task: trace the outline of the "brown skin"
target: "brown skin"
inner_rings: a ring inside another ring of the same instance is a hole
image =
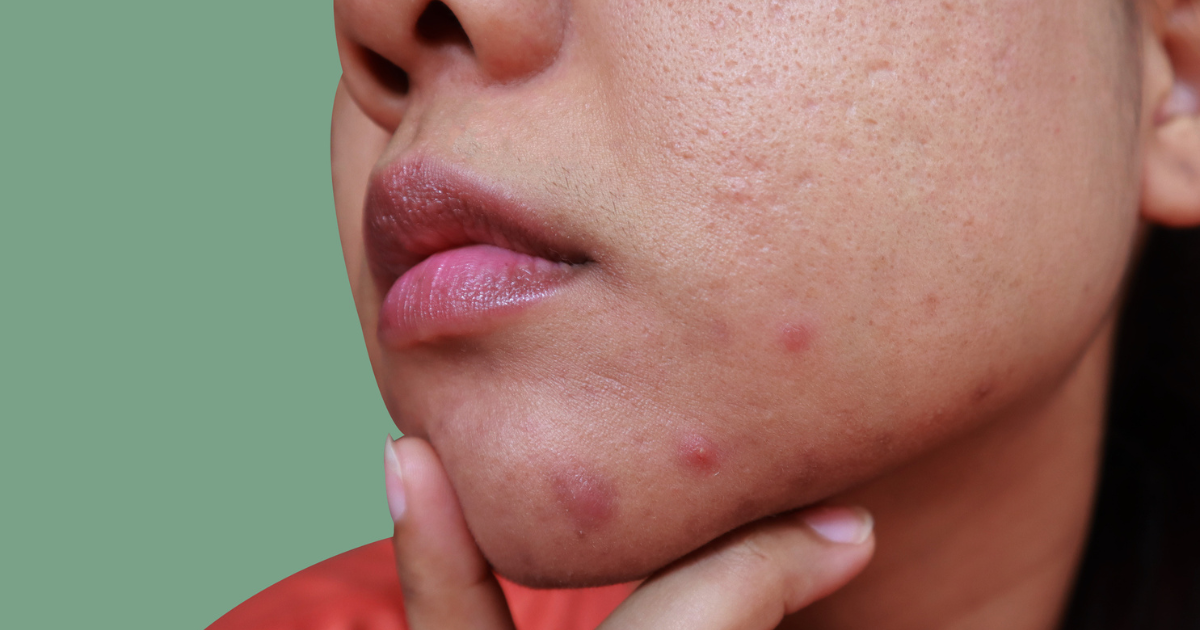
[[[862,570],[874,549],[871,517],[863,509],[824,506],[756,522],[722,537],[645,580],[600,624],[600,630],[641,628],[698,630],[774,628],[789,614],[838,589]],[[407,436],[388,446],[389,504],[396,519],[392,541],[398,576],[404,592],[404,611],[409,630],[503,630],[513,628],[514,620],[497,579],[472,538],[442,464],[427,441]]]
[[[1051,627],[1058,615],[1082,546],[1095,477],[1113,316],[1143,222],[1200,224],[1200,121],[1171,88],[1200,80],[1200,29],[1192,3],[1152,2],[1132,26],[1111,0],[755,2],[573,0],[448,0],[472,46],[424,42],[412,35],[423,1],[336,0],[335,11],[345,74],[335,105],[333,143],[335,197],[348,270],[377,381],[399,429],[428,439],[442,460],[474,538],[497,571],[527,584],[585,585],[642,577],[737,526],[822,500],[862,502],[877,515],[879,552],[861,579],[802,614],[823,627]],[[464,166],[513,190],[596,261],[568,290],[483,335],[384,350],[373,333],[381,295],[365,271],[360,207],[370,170],[416,153]],[[408,72],[410,90],[399,95],[365,70],[364,46]]]

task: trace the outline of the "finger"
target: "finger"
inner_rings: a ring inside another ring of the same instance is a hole
[[[822,507],[761,522],[726,537],[671,566],[649,579],[604,622],[600,629],[673,628],[696,630],[775,628],[788,615],[843,586],[866,566],[875,548],[871,517],[864,509],[839,507]]]
[[[512,629],[513,623],[500,587],[467,528],[455,493],[436,454],[428,443],[416,438],[407,437],[394,441],[389,438],[385,454],[389,505],[395,523],[393,541],[398,573],[403,590],[407,620],[411,630]]]

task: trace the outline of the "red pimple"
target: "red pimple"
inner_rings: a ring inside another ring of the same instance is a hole
[[[720,454],[716,445],[713,441],[699,434],[688,434],[679,443],[679,456],[685,467],[698,474],[709,476],[718,474],[720,465]]]
[[[784,349],[789,352],[801,352],[806,350],[812,345],[813,335],[812,327],[808,324],[800,322],[784,324],[780,331],[780,342]]]
[[[610,520],[615,512],[615,502],[616,494],[612,483],[595,471],[580,465],[574,465],[563,468],[552,475],[553,490],[559,503],[578,528],[581,535],[602,526]]]

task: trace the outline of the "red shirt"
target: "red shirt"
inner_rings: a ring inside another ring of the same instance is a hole
[[[353,628],[365,630],[406,630],[403,601],[389,538],[357,548],[321,562],[280,581],[239,605],[210,626],[208,630],[329,630],[335,628]],[[501,578],[500,582],[509,603],[517,630],[594,630],[632,591],[635,585],[625,584],[598,588],[570,590],[535,590],[516,585]]]

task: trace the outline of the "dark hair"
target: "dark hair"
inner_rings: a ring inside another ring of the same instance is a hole
[[[1089,539],[1063,626],[1066,630],[1157,630],[1200,627],[1200,231],[1154,228],[1132,278],[1117,337],[1100,485]]]

